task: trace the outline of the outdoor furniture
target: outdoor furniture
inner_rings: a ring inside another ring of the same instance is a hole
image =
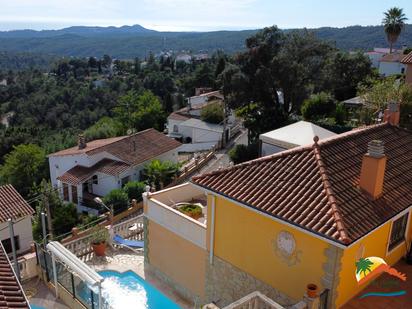
[[[123,238],[119,235],[116,234],[113,239],[113,241],[117,244],[132,248],[142,248],[144,247],[144,243],[143,241],[129,240]]]

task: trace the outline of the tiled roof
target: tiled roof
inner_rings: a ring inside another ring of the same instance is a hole
[[[401,62],[401,63],[406,64],[412,64],[412,52],[411,52],[403,58]]]
[[[384,55],[380,60],[380,62],[400,62],[402,60],[403,56],[403,54],[402,53],[398,53],[394,52],[394,53]]]
[[[187,114],[187,109],[185,112],[181,111],[177,111],[172,113],[168,116],[168,119],[178,120],[183,121],[187,120],[191,118],[190,115]]]
[[[72,168],[56,179],[68,184],[77,185],[86,181],[97,172],[103,173],[104,174],[116,176],[130,168],[130,165],[126,163],[112,160],[110,159],[103,159],[91,167],[88,167],[78,165]]]
[[[11,308],[11,309],[18,308],[29,308],[28,302],[24,293],[21,287],[16,278],[9,260],[4,250],[3,246],[0,241],[0,309]]]
[[[34,212],[33,208],[28,204],[20,194],[16,191],[12,185],[4,185],[0,187],[0,222],[5,222],[9,219],[17,219],[28,215],[32,215]]]
[[[77,146],[49,155],[50,156],[61,156],[85,153],[88,155],[92,155],[103,152],[107,152],[127,163],[131,165],[137,165],[141,163],[178,147],[181,145],[178,141],[168,137],[154,129],[148,129],[129,136],[126,136],[88,142],[86,148],[79,150]]]
[[[300,147],[273,155],[193,178],[192,182],[257,210],[340,243],[347,244],[358,239],[412,205],[412,133],[403,129],[386,124],[382,124],[348,132],[310,146]],[[385,144],[385,153],[387,157],[383,194],[378,200],[372,200],[360,190],[358,186],[363,155],[367,152],[367,144],[372,140],[382,140]]]

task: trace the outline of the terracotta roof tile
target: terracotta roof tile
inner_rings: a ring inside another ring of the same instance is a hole
[[[401,63],[406,64],[412,64],[412,52],[411,52],[403,58],[401,62]]]
[[[12,308],[10,309],[19,308],[29,308],[28,302],[24,293],[19,283],[16,278],[9,260],[4,250],[3,246],[0,241],[0,308]]]
[[[12,185],[4,185],[0,187],[0,222],[5,222],[9,219],[17,219],[28,215],[32,215],[34,212],[33,208],[28,204],[20,194],[16,191]]]
[[[59,156],[72,155],[84,153],[88,155],[93,155],[102,152],[107,152],[115,156],[121,160],[131,165],[137,165],[141,163],[180,146],[181,144],[175,140],[154,129],[148,129],[129,136],[118,137],[88,142],[86,148],[79,150],[77,146],[54,153],[48,156]]]
[[[112,160],[110,159],[103,159],[91,167],[87,167],[79,165],[72,168],[57,178],[59,180],[65,183],[76,185],[82,183],[88,179],[92,176],[97,172],[100,172],[104,174],[116,176],[130,168],[130,165],[126,163]]]
[[[187,120],[191,118],[187,113],[177,111],[172,113],[168,116],[168,119],[176,120],[180,121],[179,120],[183,121]]]
[[[350,243],[363,236],[411,205],[412,197],[412,133],[386,124],[382,124],[348,132],[322,141],[312,146],[300,147],[273,155],[193,178],[192,182],[260,211],[325,237],[344,244]],[[358,189],[362,157],[367,151],[367,143],[374,139],[378,139],[384,141],[387,163],[383,196],[374,202]]]

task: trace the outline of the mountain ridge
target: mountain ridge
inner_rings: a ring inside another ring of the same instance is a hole
[[[171,50],[175,51],[190,50],[194,52],[204,51],[211,52],[221,50],[231,54],[245,49],[245,39],[256,33],[259,30],[226,30],[203,32],[172,32],[151,30],[137,24],[130,26],[126,25],[119,27],[110,26],[106,27],[75,26],[56,30],[22,30],[0,31],[0,51],[15,52],[26,52],[50,54],[62,56],[88,57],[93,56],[100,57],[105,53],[121,59],[130,59],[136,57],[145,57],[150,51],[156,53],[165,50]],[[319,38],[332,43],[338,48],[345,50],[367,50],[376,47],[387,47],[386,37],[382,26],[362,26],[356,25],[341,28],[333,27],[326,27],[307,29],[314,32]],[[403,45],[412,46],[412,24],[407,24],[397,43],[398,48]],[[302,30],[304,29],[283,29],[285,31]]]

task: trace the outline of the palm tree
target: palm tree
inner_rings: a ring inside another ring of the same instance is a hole
[[[382,22],[385,32],[387,36],[387,39],[390,45],[390,54],[392,51],[393,45],[397,40],[404,27],[405,23],[408,19],[403,12],[403,8],[394,7],[385,12],[384,13],[384,18]]]
[[[373,264],[373,262],[368,259],[361,258],[355,263],[356,265],[356,273],[358,274],[363,273],[364,276],[366,276],[366,272],[371,272],[371,267]]]

